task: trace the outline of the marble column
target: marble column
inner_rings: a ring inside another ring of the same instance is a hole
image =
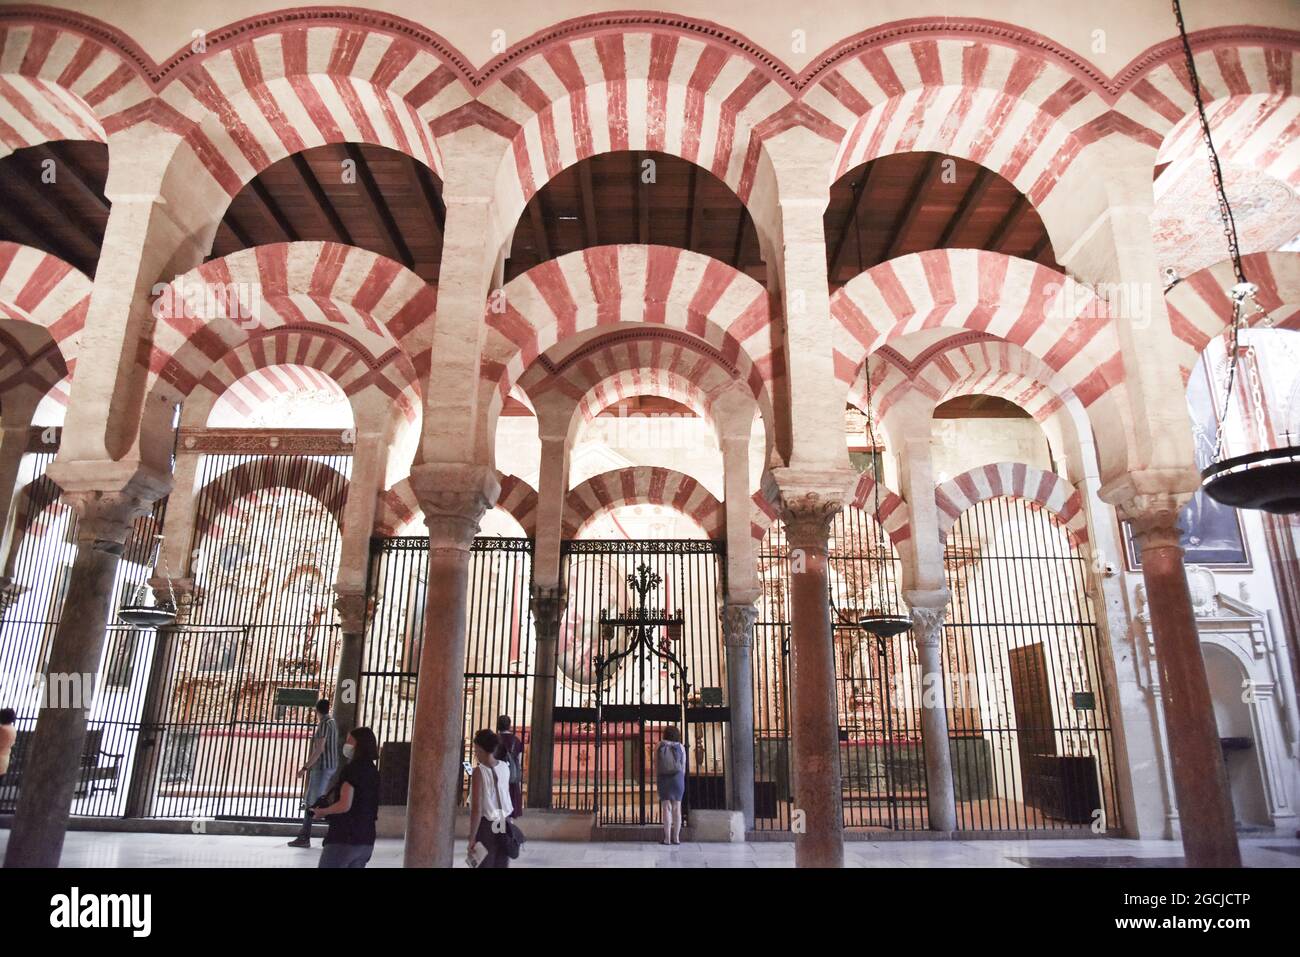
[[[795,860],[798,867],[843,867],[843,825],[834,650],[828,594],[828,541],[831,523],[842,507],[852,471],[817,480],[782,480],[780,473],[794,470],[777,470],[777,480],[782,492],[781,508],[790,552],[791,581],[790,702],[794,812]]]
[[[341,632],[339,663],[333,695],[333,711],[341,740],[356,727],[366,626],[370,612],[367,593],[337,589],[335,606],[339,616]]]
[[[527,807],[546,808],[551,806],[554,757],[554,727],[553,714],[555,698],[556,658],[559,630],[568,599],[562,587],[534,585],[530,601],[535,630],[535,664],[528,741]]]
[[[14,539],[14,504],[18,493],[17,485],[22,463],[31,441],[31,420],[35,407],[33,402],[14,402],[9,393],[3,397],[3,428],[0,432],[0,569],[11,569],[9,553]],[[0,590],[6,590],[10,582],[7,576],[0,583]]]
[[[753,830],[755,810],[755,769],[752,658],[753,627],[757,617],[757,608],[753,602],[729,602],[723,608],[723,629],[726,652],[727,698],[729,709],[729,808],[743,812],[746,830]]]
[[[500,485],[493,471],[484,466],[440,463],[415,466],[411,473],[411,484],[425,513],[429,534],[429,560],[425,628],[418,673],[418,689],[412,733],[408,807],[404,863],[406,867],[451,867],[453,863],[454,825],[460,802],[462,769],[464,668],[470,548],[484,512],[496,501]]]
[[[1241,860],[1220,739],[1184,567],[1184,556],[1177,523],[1179,502],[1173,496],[1153,505],[1127,505],[1120,513],[1131,522],[1134,539],[1139,546],[1161,685],[1167,737],[1185,859],[1188,867],[1241,867]]]
[[[134,518],[145,513],[152,498],[128,491],[106,492],[64,490],[64,501],[76,509],[78,515],[76,556],[70,572],[66,601],[55,633],[45,676],[45,692],[25,765],[17,810],[5,855],[5,867],[58,867],[81,763],[84,738],[111,609],[115,573]]]
[[[944,620],[947,612],[947,603],[927,606],[919,603],[910,604],[913,639],[916,645],[921,679],[921,727],[927,778],[927,798],[929,829],[935,831],[949,832],[956,829],[955,794],[951,758],[943,661]]]

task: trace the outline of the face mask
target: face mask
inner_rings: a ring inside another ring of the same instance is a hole
[[[345,744],[342,749],[343,756],[348,759],[352,758],[355,750],[355,746],[351,744]]]

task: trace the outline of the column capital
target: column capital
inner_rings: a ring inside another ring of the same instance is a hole
[[[1119,488],[1112,485],[1103,488],[1101,497],[1115,505],[1119,517],[1130,524],[1134,540],[1139,548],[1181,547],[1181,531],[1178,525],[1181,510],[1191,498],[1193,493],[1189,491],[1154,490],[1144,491],[1129,488],[1130,494],[1126,497],[1118,497]]]
[[[792,547],[825,548],[831,522],[844,507],[850,486],[859,476],[852,468],[808,469],[783,467],[772,470],[772,475],[779,489],[781,517],[786,526],[787,540]]]
[[[557,625],[567,606],[567,590],[563,584],[554,586],[534,585],[530,597],[530,607],[540,636],[549,636],[554,634],[553,628]]]
[[[500,489],[500,482],[494,470],[487,466],[462,463],[433,463],[414,466],[410,474],[410,485],[424,513],[432,549],[450,549],[458,551],[468,551],[484,513],[496,503]]]
[[[928,646],[938,646],[941,642],[943,627],[949,607],[945,604],[940,606],[914,605],[910,607],[910,616],[913,623],[913,639],[916,644]]]
[[[74,509],[78,517],[76,536],[79,544],[91,545],[99,550],[120,554],[136,518],[147,514],[154,501],[167,493],[166,484],[140,483],[131,482],[126,487],[115,489],[63,488],[62,500]],[[56,484],[63,484],[56,479]]]
[[[724,642],[727,647],[748,648],[752,645],[752,630],[758,614],[757,606],[752,602],[738,602],[728,601],[723,608],[722,618],[724,637]]]
[[[364,591],[340,588],[335,586],[335,608],[339,616],[341,629],[344,634],[364,634],[367,624],[374,612],[374,603]]]

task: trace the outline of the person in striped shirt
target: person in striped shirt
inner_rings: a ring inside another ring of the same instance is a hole
[[[288,846],[298,848],[309,848],[313,817],[312,808],[327,791],[338,767],[339,747],[337,726],[330,712],[330,701],[322,697],[315,705],[319,720],[312,739],[311,748],[307,761],[298,773],[307,776],[306,792],[304,798],[304,821],[298,836]]]

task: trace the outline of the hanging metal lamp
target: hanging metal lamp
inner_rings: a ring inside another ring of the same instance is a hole
[[[164,556],[162,570],[168,586],[168,600],[152,605],[144,603],[146,585],[141,585],[135,596],[135,601],[121,606],[118,612],[118,617],[121,622],[136,628],[155,629],[169,626],[175,623],[177,616],[177,606],[171,577],[166,567],[166,560]],[[161,552],[162,536],[158,534],[159,551]]]
[[[891,638],[907,631],[912,627],[910,617],[887,611],[880,607],[865,610],[856,623],[860,629],[879,638]],[[871,456],[873,479],[873,519],[880,534],[884,535],[883,526],[879,524],[880,506],[880,488],[882,477],[876,467],[877,458],[875,451],[878,447],[875,434],[875,430],[870,361],[868,357],[865,367],[866,378],[867,432],[872,452]],[[883,539],[880,543],[878,562],[872,561],[873,576],[881,586],[877,593],[883,596],[883,585],[887,580]]]
[[[1173,0],[1173,5],[1223,226],[1235,277],[1235,284],[1227,291],[1233,306],[1233,318],[1227,334],[1229,341],[1229,358],[1222,412],[1217,421],[1217,435],[1213,462],[1201,471],[1203,491],[1216,501],[1233,508],[1261,510],[1277,514],[1300,514],[1300,446],[1292,445],[1224,458],[1224,432],[1238,366],[1240,333],[1247,324],[1247,305],[1251,306],[1258,324],[1272,326],[1272,320],[1257,300],[1258,286],[1247,279],[1243,268],[1234,217],[1225,191],[1221,167],[1214,147],[1201,93],[1201,88],[1183,18],[1179,0]]]

